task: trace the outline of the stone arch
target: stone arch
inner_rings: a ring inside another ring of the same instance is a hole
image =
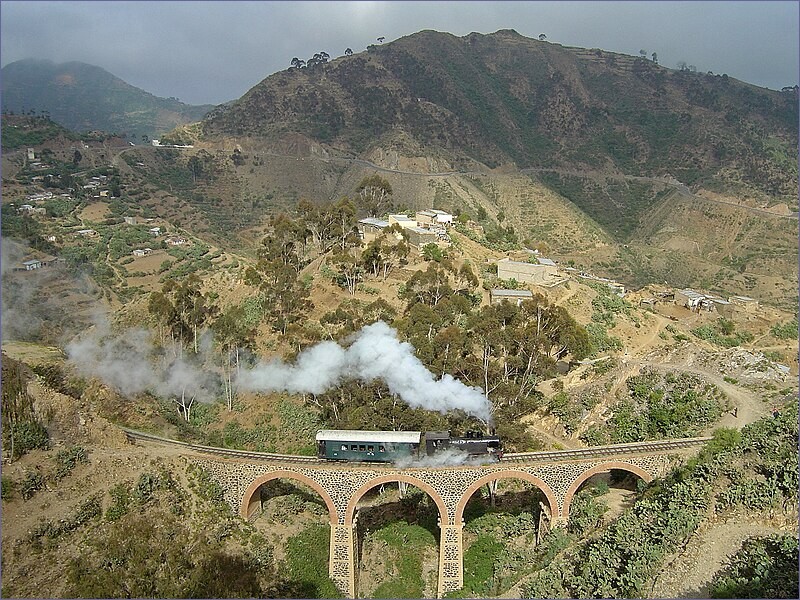
[[[585,471],[576,479],[572,483],[565,494],[562,513],[564,518],[569,517],[569,507],[574,496],[582,484],[592,476],[612,469],[623,470],[633,474],[641,478],[646,483],[651,482],[654,477],[648,472],[635,464],[618,461],[610,461],[595,466]]]
[[[259,476],[248,486],[243,495],[240,510],[240,514],[243,518],[248,519],[250,515],[250,508],[253,496],[263,484],[276,479],[294,479],[309,486],[321,496],[329,510],[330,522],[334,526],[338,521],[338,512],[334,503],[327,491],[318,483],[313,479],[301,473],[288,470],[277,470]]]
[[[455,520],[455,524],[460,524],[463,519],[463,513],[467,503],[473,494],[484,485],[498,479],[521,479],[534,484],[538,489],[544,493],[548,503],[552,519],[555,520],[560,516],[559,506],[556,495],[548,484],[538,477],[525,471],[496,471],[481,477],[471,484],[464,492],[458,502],[454,516]]]
[[[401,481],[417,487],[427,493],[434,501],[439,511],[442,526],[448,523],[449,513],[445,504],[439,493],[429,484],[417,478],[399,473],[395,474],[379,476],[368,481],[352,494],[347,506],[344,517],[346,525],[352,526],[356,508],[358,503],[362,496],[375,487],[381,484]]]

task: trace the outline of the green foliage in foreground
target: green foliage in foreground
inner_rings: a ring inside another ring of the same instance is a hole
[[[436,541],[432,533],[422,526],[401,521],[396,521],[379,530],[374,537],[384,542],[389,549],[386,554],[387,569],[391,576],[374,590],[372,597],[377,598],[424,598],[425,583],[422,577],[422,559],[426,549],[435,549]]]
[[[692,436],[697,434],[701,428],[715,422],[727,407],[727,398],[719,388],[702,380],[699,376],[689,373],[670,373],[662,374],[654,370],[644,369],[640,375],[630,377],[627,381],[629,396],[612,406],[613,414],[606,424],[593,426],[581,437],[588,443],[595,445]]]
[[[726,348],[734,347],[753,340],[755,336],[748,332],[734,332],[735,327],[732,321],[720,317],[714,324],[705,324],[690,331],[697,337]]]
[[[783,340],[798,339],[798,323],[797,319],[795,319],[785,324],[776,324],[770,329],[770,333],[777,339]]]
[[[330,525],[314,525],[288,540],[286,552],[286,572],[290,583],[284,586],[283,593],[279,597],[316,598],[341,598],[341,594],[328,576]]]
[[[795,535],[774,535],[767,537],[753,537],[745,540],[740,550],[730,558],[726,566],[714,576],[710,588],[711,598],[796,598],[798,593],[798,539]]]
[[[734,495],[726,503],[720,502],[730,485],[730,474],[738,470],[741,481],[757,480],[768,499],[761,505],[776,508],[796,503],[798,483],[797,444],[798,428],[796,403],[788,403],[778,416],[763,419],[744,428],[741,433],[733,430],[718,430],[714,438],[697,457],[662,481],[658,480],[648,488],[633,508],[623,514],[600,534],[571,547],[531,577],[524,590],[524,596],[533,598],[552,597],[601,597],[624,598],[645,597],[649,592],[649,585],[662,567],[664,558],[683,544],[705,517],[708,508],[713,502],[721,512],[737,506],[746,506],[746,497]],[[752,591],[736,588],[738,573],[745,573],[751,566],[763,575],[768,563],[791,562],[796,577],[796,544],[793,551],[788,542],[777,551],[745,550],[755,557],[736,562],[728,574],[720,575],[720,586],[729,585],[732,593],[753,593],[759,598],[763,588],[755,586]],[[797,583],[777,582],[796,593]],[[795,551],[793,562],[789,559]]]

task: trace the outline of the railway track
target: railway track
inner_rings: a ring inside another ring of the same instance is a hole
[[[672,440],[665,440],[620,444],[554,451],[544,451],[525,453],[505,453],[500,462],[543,462],[557,460],[576,460],[590,458],[612,456],[622,454],[665,452],[695,447],[703,444],[712,439],[711,437],[697,437]]]
[[[636,454],[675,451],[699,446],[709,441],[712,437],[697,437],[672,440],[664,440],[621,444],[565,450],[506,454],[501,458],[500,463],[529,463],[587,459],[612,456],[623,454]],[[330,462],[316,457],[258,452],[207,446],[178,441],[131,429],[121,428],[132,443],[138,441],[183,447],[196,452],[232,458],[274,462],[324,464],[330,466]],[[374,467],[376,463],[363,463]]]
[[[131,429],[121,428],[131,442],[142,441],[173,446],[180,446],[198,452],[234,458],[243,458],[263,461],[301,463],[328,463],[315,457],[296,455],[290,455],[239,450],[201,445],[178,441]]]

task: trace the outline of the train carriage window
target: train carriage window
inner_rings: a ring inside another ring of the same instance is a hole
[[[359,445],[359,451],[366,451],[366,449],[365,445]]]
[[[357,451],[358,449],[358,445],[356,444],[351,445],[351,451]]]
[[[341,450],[345,451],[349,449],[348,448],[347,444],[342,444],[341,446]]]
[[[367,450],[369,452],[374,452],[374,446],[372,445],[368,445]]]
[[[386,451],[384,446],[382,445],[380,445],[379,448],[379,452],[384,452]]]

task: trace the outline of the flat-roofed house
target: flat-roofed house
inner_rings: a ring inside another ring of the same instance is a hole
[[[22,264],[26,271],[38,269],[43,266],[42,261],[36,259],[32,259],[23,262]]]
[[[388,217],[388,221],[389,225],[398,224],[401,228],[406,229],[412,228],[418,226],[416,219],[412,218],[407,215],[395,214],[390,214]]]
[[[437,209],[427,209],[429,210],[418,211],[416,214],[416,220],[419,227],[430,227],[435,226],[446,227],[452,225],[453,221],[453,215]]]
[[[496,289],[491,289],[489,293],[490,304],[499,304],[504,301],[515,303],[519,306],[524,300],[532,299],[533,293],[529,290]]]
[[[363,244],[368,244],[378,237],[384,230],[390,226],[390,222],[379,219],[370,217],[359,220],[357,226]]]
[[[421,250],[424,245],[431,244],[437,244],[439,237],[434,231],[418,227],[413,227],[404,229],[408,236],[410,246],[414,247],[418,250]]]
[[[508,258],[504,258],[497,261],[498,272],[497,275],[499,279],[509,280],[514,279],[517,281],[536,284],[547,284],[551,283],[558,278],[558,269],[555,263],[547,259],[543,259],[539,258],[539,264],[517,261],[513,261]],[[543,260],[550,264],[543,263]]]

